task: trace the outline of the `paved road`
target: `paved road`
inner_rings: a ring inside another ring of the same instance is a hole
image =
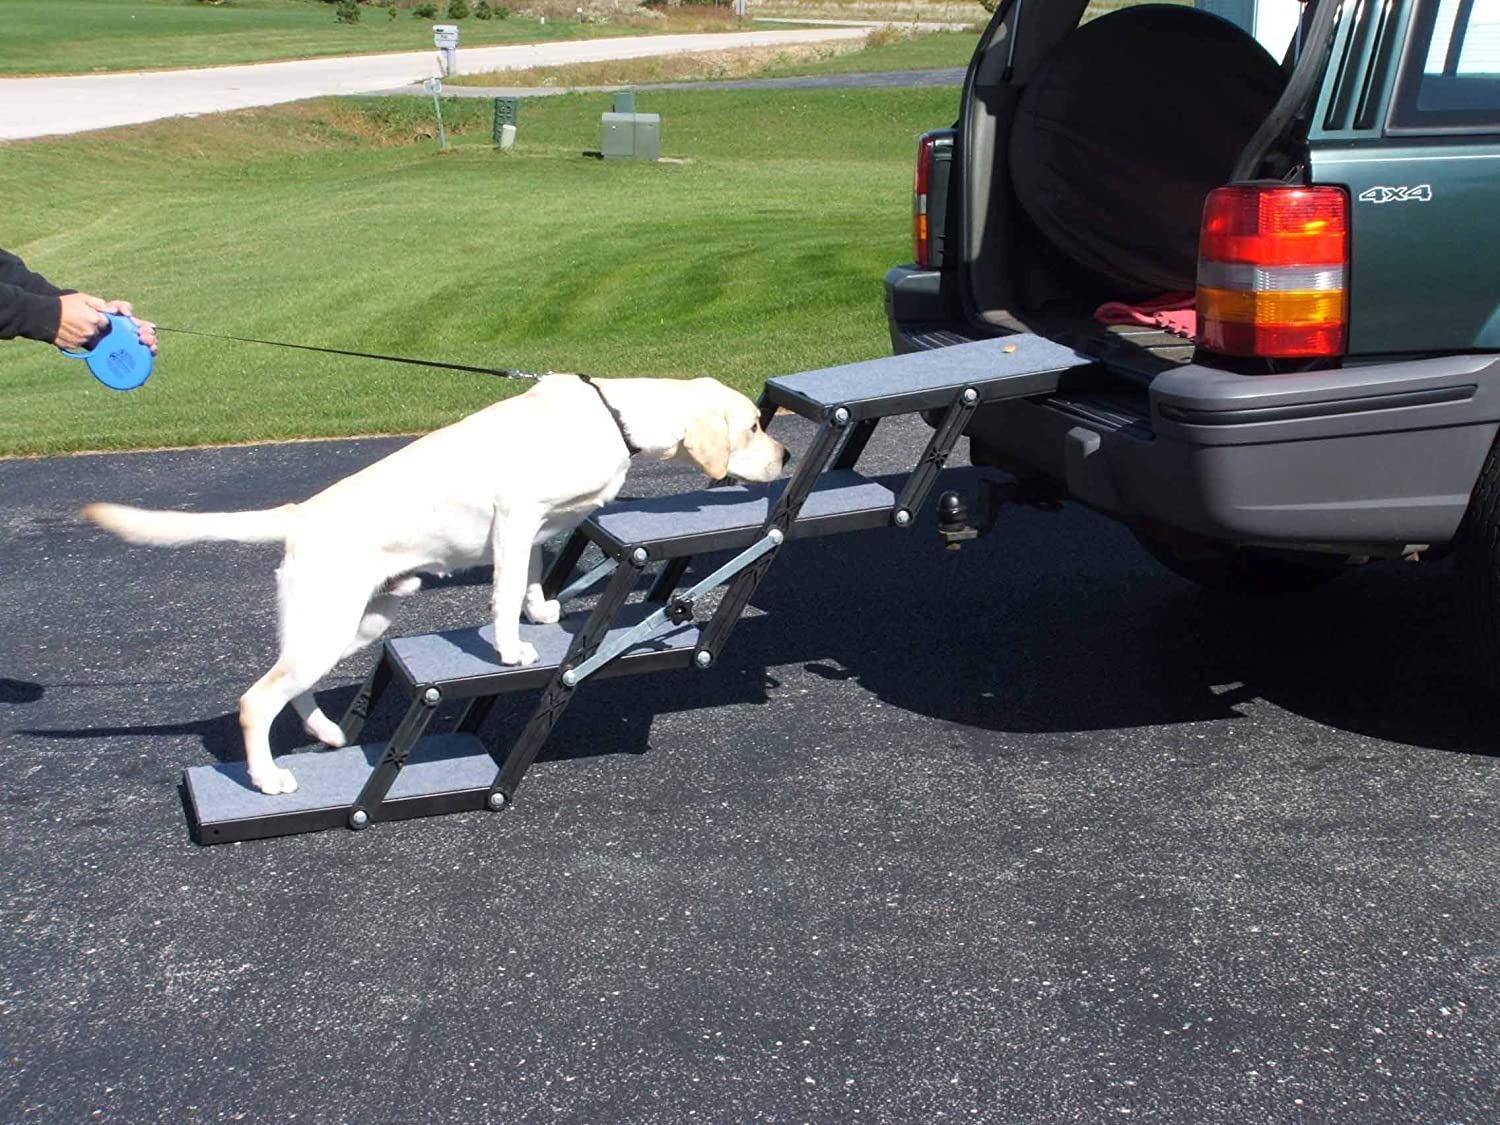
[[[199,69],[78,76],[0,79],[0,141],[81,132],[178,116],[220,112],[323,96],[373,92],[416,83],[439,72],[435,50],[404,53],[326,58]],[[859,39],[869,34],[869,27],[804,27],[794,29],[704,34],[647,36],[459,49],[458,71],[466,73],[760,46]]]
[[[1083,511],[1007,513],[994,536],[949,556],[923,527],[791,545],[716,671],[606,682],[582,693],[512,809],[199,850],[188,841],[177,788],[181,768],[239,754],[233,699],[272,656],[272,549],[226,545],[157,552],[118,545],[71,516],[95,497],[198,506],[258,505],[299,498],[400,443],[382,440],[0,463],[0,1121],[834,1121],[1492,1121],[1499,1118],[1500,840],[1500,712],[1454,677],[1443,575],[1391,564],[1352,575],[1321,595],[1248,610],[1226,607],[1156,568],[1121,529]],[[471,624],[486,612],[483,576],[425,592],[409,605],[403,632]],[[926,436],[918,423],[876,434],[874,468],[909,464]],[[647,464],[628,485],[638,495],[690,486],[690,475]],[[332,708],[347,700],[364,663],[349,661],[325,690]],[[496,738],[515,731],[520,710],[493,718]],[[277,745],[301,749],[294,723],[281,723]]]

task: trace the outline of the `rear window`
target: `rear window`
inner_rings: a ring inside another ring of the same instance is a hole
[[[1399,80],[1390,126],[1398,131],[1500,131],[1500,0],[1419,0]]]

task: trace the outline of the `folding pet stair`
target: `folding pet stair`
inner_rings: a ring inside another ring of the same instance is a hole
[[[818,423],[818,430],[790,477],[770,484],[720,486],[683,494],[615,503],[599,510],[574,532],[549,570],[543,587],[564,602],[608,579],[593,610],[566,615],[558,625],[521,625],[521,638],[536,647],[539,661],[524,668],[497,663],[491,626],[391,639],[340,724],[352,743],[377,700],[397,688],[410,702],[390,741],[298,754],[286,760],[300,783],[295,793],[271,796],[252,789],[243,761],[185,770],[185,793],[194,836],[201,844],[221,843],[466,810],[505,808],[576,691],[590,679],[714,665],[758,585],[786,541],[888,526],[909,527],[941,474],[972,413],[981,404],[1052,393],[1064,372],[1090,363],[1089,359],[1037,336],[1017,335],[769,379],[760,402],[765,426],[781,407]],[[871,478],[856,472],[855,465],[881,418],[933,411],[935,429],[917,465],[909,473]],[[500,694],[537,690],[541,694],[524,729],[509,751],[492,751],[476,734]],[[694,556],[730,553],[729,559],[687,589],[678,589]],[[464,701],[455,730],[423,737],[440,704]],[[574,574],[590,542],[602,550],[605,561],[578,578]],[[660,564],[643,601],[627,602],[648,568]],[[725,591],[712,613],[701,613],[703,597],[722,586]]]

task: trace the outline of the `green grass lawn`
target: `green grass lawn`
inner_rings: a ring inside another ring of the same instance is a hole
[[[0,75],[60,73],[203,66],[329,55],[433,49],[431,19],[416,19],[404,8],[393,21],[383,9],[362,7],[359,24],[338,24],[332,5],[310,0],[231,0],[217,7],[188,0],[0,0]],[[582,25],[568,21],[540,21],[517,15],[504,20],[462,20],[459,45],[473,46],[641,33],[639,29],[613,25]]]
[[[766,376],[876,356],[888,351],[879,280],[888,265],[909,259],[909,188],[915,135],[954,114],[955,89],[653,93],[649,108],[663,115],[663,152],[687,163],[603,162],[581,154],[598,146],[601,96],[567,95],[522,104],[519,152],[506,156],[489,149],[489,103],[453,99],[444,108],[456,147],[446,156],[418,132],[430,128],[431,103],[419,98],[334,100],[0,146],[0,181],[7,185],[6,245],[56,282],[134,300],[141,312],[165,325],[471,363],[624,375],[716,375],[753,394]],[[490,378],[167,334],[156,372],[144,389],[123,395],[99,388],[80,364],[31,341],[0,344],[0,454],[26,454],[431,429],[516,388]]]
[[[827,74],[868,73],[967,67],[977,43],[978,32],[960,31],[916,34],[825,58],[791,62],[766,68],[755,77],[789,77]],[[956,102],[952,112],[958,112]]]

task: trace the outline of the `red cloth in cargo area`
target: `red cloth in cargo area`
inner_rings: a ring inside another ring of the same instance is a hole
[[[1131,303],[1119,302],[1108,302],[1099,306],[1092,316],[1104,325],[1133,324],[1148,327],[1155,327],[1192,341],[1197,336],[1197,319],[1195,307],[1195,294],[1191,292],[1169,292],[1148,300]]]

